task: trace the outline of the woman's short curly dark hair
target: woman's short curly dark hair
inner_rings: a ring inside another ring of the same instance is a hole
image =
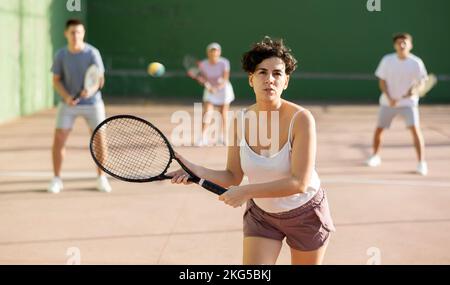
[[[241,61],[244,70],[249,73],[253,73],[255,70],[257,65],[267,58],[276,57],[280,58],[285,64],[285,72],[288,76],[296,69],[297,65],[297,61],[294,57],[290,49],[286,46],[284,44],[282,39],[278,39],[274,40],[267,36],[261,41],[253,45],[252,49],[243,54]]]

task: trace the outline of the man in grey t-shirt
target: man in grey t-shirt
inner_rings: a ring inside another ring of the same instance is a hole
[[[61,98],[61,101],[58,106],[56,125],[52,152],[54,176],[48,188],[48,192],[53,193],[58,193],[63,189],[63,185],[60,174],[65,151],[65,144],[72,128],[75,120],[79,116],[83,116],[92,131],[101,122],[105,119],[105,109],[100,90],[94,95],[87,98],[87,91],[83,89],[84,76],[89,66],[93,64],[97,65],[101,73],[100,88],[104,86],[104,68],[101,56],[98,50],[94,47],[84,42],[85,29],[83,23],[75,19],[67,20],[64,35],[67,40],[67,46],[61,49],[56,53],[51,70],[53,74],[53,84],[56,91]],[[98,171],[97,190],[104,192],[111,192],[111,187],[106,177],[99,168]],[[80,98],[74,100],[74,96],[80,92]]]

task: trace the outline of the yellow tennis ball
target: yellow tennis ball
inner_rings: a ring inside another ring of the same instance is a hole
[[[153,62],[149,64],[147,70],[148,74],[154,77],[158,77],[162,76],[165,72],[165,66],[158,62]]]

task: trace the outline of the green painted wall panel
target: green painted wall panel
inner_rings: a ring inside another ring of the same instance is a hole
[[[204,48],[210,41],[217,41],[222,44],[225,57],[231,59],[232,71],[232,82],[235,86],[238,99],[248,98],[248,87],[240,68],[240,56],[251,44],[265,35],[285,38],[298,58],[300,65],[289,90],[292,97],[313,100],[320,98],[324,100],[352,102],[376,102],[379,93],[375,79],[366,80],[337,79],[340,75],[357,74],[372,76],[379,61],[384,54],[392,52],[391,34],[401,31],[409,31],[415,38],[415,47],[413,51],[424,60],[429,71],[449,77],[450,73],[450,59],[447,51],[450,50],[450,38],[447,30],[450,25],[450,18],[446,15],[450,8],[450,2],[445,0],[382,0],[382,12],[367,12],[366,1],[358,0],[334,1],[301,0],[297,1],[273,1],[269,0],[249,1],[225,1],[203,0],[190,1],[168,0],[136,0],[129,2],[118,0],[97,0],[88,2],[88,40],[101,50],[107,69],[107,83],[105,93],[111,96],[127,96],[174,97],[197,98],[201,89],[193,82],[185,82],[181,63],[183,55],[190,53],[200,57],[204,56]],[[168,77],[160,82],[145,75],[146,64],[154,60],[164,63],[168,71]],[[425,102],[450,102],[450,81],[442,81]],[[318,79],[313,76],[325,74],[334,75],[327,79]],[[304,76],[312,73],[312,77]]]
[[[19,48],[20,44],[20,32],[19,3],[15,1],[10,1],[0,0],[0,52],[1,56],[0,61],[0,121],[4,119],[13,117],[20,112],[20,66],[18,65],[20,56],[20,52]]]
[[[0,61],[0,122],[24,115],[30,114],[39,110],[53,106],[56,100],[52,85],[50,69],[54,54],[58,48],[63,47],[66,43],[63,34],[65,21],[69,18],[74,17],[86,20],[87,10],[86,0],[81,1],[81,11],[69,12],[66,7],[67,0],[0,0],[0,52],[1,56]]]
[[[51,106],[53,102],[51,95],[51,78],[49,72],[44,68],[50,66],[50,56],[52,49],[50,42],[48,14],[50,1],[39,1],[27,0],[22,2],[23,14],[21,25],[21,77],[22,81],[21,104],[21,115],[30,114],[38,110]]]
[[[366,0],[326,1],[307,0],[291,1],[235,1],[198,0],[192,1],[168,0],[135,0],[128,2],[121,0],[81,0],[81,11],[68,12],[65,0],[0,0],[0,100],[0,122],[52,106],[57,98],[52,89],[50,68],[54,53],[66,44],[63,34],[64,24],[68,18],[75,17],[84,20],[87,26],[87,41],[100,49],[107,69],[107,82],[104,92],[106,97],[140,97],[147,98],[201,100],[201,86],[185,77],[181,62],[185,53],[203,57],[205,45],[215,40],[222,44],[225,56],[231,60],[232,72],[232,81],[238,100],[252,100],[252,92],[240,67],[240,55],[249,48],[250,44],[266,35],[285,38],[299,60],[300,64],[291,81],[286,97],[318,102],[377,102],[378,94],[377,82],[372,78],[361,80],[338,79],[351,73],[371,77],[382,55],[392,51],[391,36],[394,32],[409,31],[415,38],[414,53],[421,57],[429,70],[440,75],[441,80],[424,103],[450,103],[450,61],[448,53],[450,49],[450,37],[447,30],[450,25],[448,14],[450,2],[445,0],[382,0],[382,11],[370,13],[366,9]],[[151,78],[144,72],[149,61],[159,61],[166,65],[167,72],[164,78]]]

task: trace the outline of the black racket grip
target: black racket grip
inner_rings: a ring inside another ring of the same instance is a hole
[[[199,185],[208,190],[218,195],[220,195],[227,191],[228,190],[214,183],[207,180],[201,180],[199,184]]]
[[[209,191],[218,195],[220,195],[227,191],[227,189],[220,186],[214,183],[207,180],[200,179],[200,181],[196,181],[195,179],[189,178],[188,181],[194,182],[198,184]]]

